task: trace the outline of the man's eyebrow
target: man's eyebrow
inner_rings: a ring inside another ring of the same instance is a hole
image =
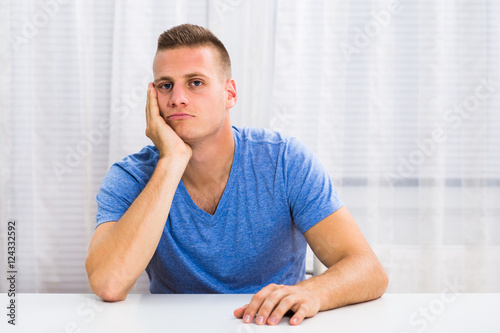
[[[157,83],[155,82],[164,81],[172,81],[172,78],[167,76],[163,76],[158,78],[153,82]]]
[[[183,78],[188,79],[195,77],[202,77],[207,79],[208,78],[207,76],[203,74],[198,72],[194,72],[194,73],[185,74],[183,77]],[[162,76],[155,80],[154,82],[165,81],[173,81],[173,78],[168,76]]]
[[[207,76],[203,74],[198,72],[193,72],[195,73],[192,73],[184,75],[185,76],[183,77],[188,79],[194,77],[199,77],[208,78]]]

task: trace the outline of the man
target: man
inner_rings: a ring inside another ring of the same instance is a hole
[[[276,325],[288,310],[295,312],[289,324],[296,325],[320,311],[377,298],[383,294],[388,284],[387,275],[348,211],[342,204],[328,176],[314,155],[295,139],[268,130],[231,127],[229,111],[236,103],[237,95],[228,53],[221,42],[209,30],[193,25],[181,25],[164,32],[159,38],[157,52],[153,64],[154,82],[149,84],[146,109],[147,126],[146,134],[154,144],[112,166],[104,179],[97,197],[98,205],[97,226],[90,244],[86,265],[90,286],[97,295],[108,301],[124,300],[137,279],[144,270],[148,272],[151,293],[255,293],[250,303],[234,311],[234,315],[247,323]],[[324,274],[305,280],[305,256],[306,240],[317,256],[328,268]]]

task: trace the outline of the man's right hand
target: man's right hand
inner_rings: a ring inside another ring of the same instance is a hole
[[[157,97],[157,93],[153,83],[149,83],[148,88],[146,108],[146,117],[147,125],[145,135],[152,140],[159,152],[160,158],[168,156],[182,156],[187,157],[188,162],[192,155],[192,150],[190,146],[184,142],[166,122],[160,114]]]
[[[159,151],[160,158],[150,179],[145,187],[118,221],[112,221],[99,225],[96,230],[89,246],[89,251],[86,261],[86,268],[91,288],[98,296],[107,301],[115,301],[124,300],[140,275],[146,268],[154,254],[160,241],[175,193],[186,167],[192,155],[191,147],[185,143],[165,121],[160,114],[157,99],[156,89],[151,82],[148,88],[146,111],[147,125],[146,134],[153,142]]]

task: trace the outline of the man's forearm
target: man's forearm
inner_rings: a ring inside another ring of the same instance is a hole
[[[89,250],[86,266],[90,284],[93,290],[102,298],[109,300],[121,300],[125,298],[137,279],[144,270],[152,257],[160,240],[175,192],[187,164],[184,158],[167,157],[159,160],[154,172],[147,185],[118,222],[97,240]]]
[[[381,296],[386,290],[388,283],[388,278],[384,269],[375,256],[368,255],[348,255],[339,261],[322,274],[303,281],[297,284],[309,290],[320,299],[320,311],[331,309],[355,303],[372,300]]]

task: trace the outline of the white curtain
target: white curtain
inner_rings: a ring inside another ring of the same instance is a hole
[[[145,137],[144,107],[147,84],[152,78],[152,63],[158,35],[170,27],[187,22],[209,27],[225,44],[231,56],[239,99],[231,114],[233,125],[271,128],[297,137],[314,150],[327,168],[341,196],[390,275],[389,292],[438,292],[451,285],[464,292],[500,292],[500,19],[500,4],[496,1],[384,1],[270,0],[70,1],[66,0],[0,1],[0,229],[1,233],[0,270],[7,272],[7,221],[16,220],[16,246],[17,284],[18,292],[90,292],[84,267],[88,244],[94,230],[96,207],[94,199],[102,179],[111,164],[151,142]],[[131,292],[148,292],[148,280],[144,274]],[[6,279],[0,279],[0,292],[7,292]]]

